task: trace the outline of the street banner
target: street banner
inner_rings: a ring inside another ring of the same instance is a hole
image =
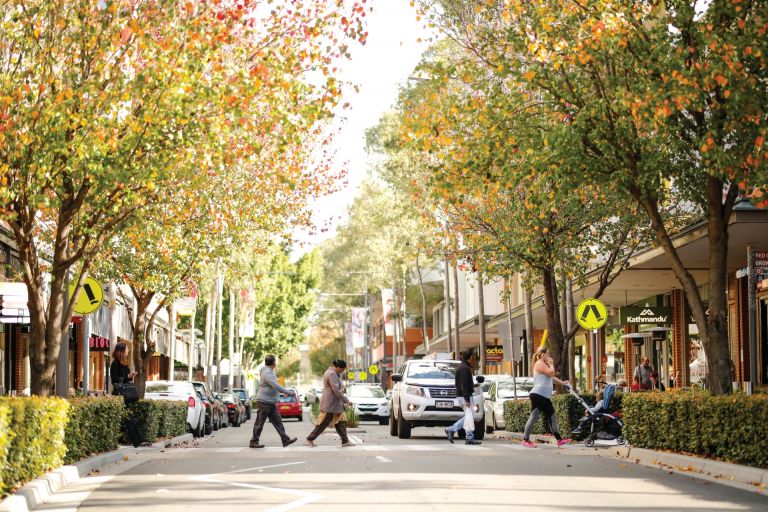
[[[346,350],[346,354],[348,358],[354,354],[354,349],[352,343],[352,327],[351,322],[345,322],[345,332]]]
[[[382,296],[383,318],[385,333],[386,336],[393,336],[394,334],[395,326],[393,317],[394,307],[394,293],[393,289],[382,289],[381,292]]]
[[[352,342],[353,348],[363,348],[365,345],[365,330],[366,308],[354,307],[356,308],[352,308],[352,320],[351,324],[352,336]]]
[[[238,335],[242,338],[251,338],[255,337],[255,289],[242,289],[239,291],[238,314],[239,325],[238,328]]]

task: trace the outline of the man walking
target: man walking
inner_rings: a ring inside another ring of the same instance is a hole
[[[464,409],[473,407],[471,398],[474,393],[474,381],[472,372],[476,362],[476,356],[473,348],[469,348],[462,351],[461,356],[461,363],[456,372],[455,379],[455,384],[457,396],[462,396],[464,400]],[[464,420],[463,415],[455,424],[445,429],[446,436],[452,445],[454,442],[454,434],[463,428]],[[466,444],[471,445],[478,445],[482,442],[474,439],[474,431],[466,431]]]
[[[348,438],[346,428],[347,422],[345,406],[351,403],[344,393],[342,383],[339,376],[347,367],[346,361],[340,359],[332,361],[332,366],[327,369],[323,378],[323,392],[320,404],[320,411],[315,428],[306,439],[307,446],[313,447],[317,446],[314,442],[318,437],[329,425],[334,427],[341,440],[341,447],[355,446]]]
[[[282,442],[284,448],[297,441],[297,438],[290,438],[286,433],[280,416],[277,407],[279,400],[279,392],[291,396],[296,396],[295,392],[279,385],[274,371],[276,364],[276,360],[274,355],[267,355],[264,362],[265,366],[261,369],[260,374],[259,388],[257,398],[259,405],[258,413],[254,424],[252,437],[249,446],[252,448],[262,448],[265,446],[259,443],[259,439],[266,421],[269,420],[275,428]]]

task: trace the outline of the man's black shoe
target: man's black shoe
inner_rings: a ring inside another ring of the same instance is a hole
[[[454,432],[449,429],[450,428],[446,428],[445,431],[445,433],[449,442],[452,444],[454,444]]]
[[[482,444],[482,442],[478,440],[471,439],[466,441],[465,444],[470,445],[478,445]]]
[[[258,443],[253,442],[249,443],[249,445],[250,448],[264,448],[265,446],[265,445]]]
[[[295,438],[291,438],[284,442],[283,443],[283,447],[286,447],[296,442],[297,440],[297,438],[293,437]]]

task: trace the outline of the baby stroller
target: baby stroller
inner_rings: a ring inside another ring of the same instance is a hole
[[[586,417],[581,420],[579,427],[571,432],[571,436],[579,440],[583,439],[586,446],[590,447],[594,445],[596,439],[607,440],[611,440],[615,439],[619,445],[623,445],[626,441],[622,434],[623,426],[623,422],[618,413],[597,412],[596,414],[588,413]],[[607,409],[615,390],[615,385],[609,384],[603,391],[603,398],[604,408]],[[569,391],[579,402],[586,410],[590,406],[569,386]]]

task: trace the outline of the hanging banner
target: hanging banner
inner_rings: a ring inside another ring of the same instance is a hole
[[[239,291],[238,314],[239,319],[238,334],[241,338],[251,338],[255,337],[255,289],[243,289]]]
[[[345,323],[345,328],[344,333],[345,331],[346,349],[346,354],[348,358],[354,354],[354,349],[352,343],[352,331],[351,322]]]
[[[352,319],[351,323],[352,337],[352,342],[353,348],[363,348],[365,345],[365,330],[366,308],[354,307],[356,308],[352,308]]]
[[[386,336],[393,336],[394,334],[395,326],[393,316],[395,306],[394,301],[394,293],[393,289],[382,289],[381,292],[382,296],[383,318],[385,333]]]

